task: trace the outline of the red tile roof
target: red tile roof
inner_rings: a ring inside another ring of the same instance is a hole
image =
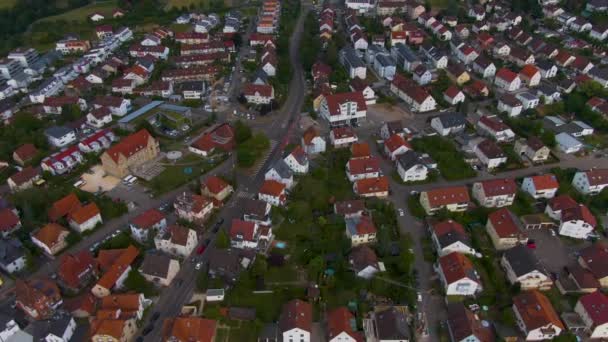
[[[555,189],[559,187],[559,184],[555,175],[551,174],[546,174],[542,175],[532,176],[531,178],[535,188],[535,190],[538,190]]]
[[[24,168],[20,171],[12,175],[10,178],[17,186],[20,186],[25,183],[39,176],[40,174],[38,170],[30,166]]]
[[[146,148],[148,144],[150,138],[154,139],[146,129],[143,129],[139,131],[128,136],[123,139],[118,143],[110,148],[105,152],[107,154],[117,163],[121,155],[128,159],[130,157],[134,154]]]
[[[356,230],[358,235],[363,235],[374,234],[378,231],[377,230],[375,226],[371,217],[367,216],[361,216],[359,221],[356,227]]]
[[[577,202],[568,195],[560,195],[553,198],[548,201],[548,205],[551,209],[553,211],[560,211],[564,209],[575,207],[577,206]]]
[[[465,229],[462,225],[455,221],[451,220],[446,220],[433,225],[432,228],[436,236],[439,237],[449,233],[456,232],[463,235],[466,235]]]
[[[576,207],[568,208],[563,210],[561,216],[561,221],[564,222],[578,220],[582,221],[588,224],[594,228],[597,224],[597,220],[588,208],[583,204],[578,204]]]
[[[351,158],[348,162],[348,169],[350,174],[355,175],[378,172],[380,171],[380,159],[377,157],[370,157],[366,158]]]
[[[517,185],[513,179],[495,179],[491,180],[482,181],[481,183],[484,193],[487,197],[510,195],[517,193]]]
[[[460,203],[470,202],[470,199],[467,187],[463,186],[457,186],[455,187],[449,187],[431,190],[427,191],[428,200],[431,207],[438,207],[451,204]]]
[[[368,194],[380,192],[389,192],[389,182],[387,176],[382,176],[377,178],[371,178],[363,179],[356,181],[356,188],[358,194]]]
[[[340,115],[340,105],[344,103],[351,102],[357,102],[357,111],[367,110],[367,106],[363,94],[360,92],[344,92],[346,93],[331,94],[325,97],[326,99],[330,115]]]
[[[530,79],[540,72],[539,71],[535,66],[528,64],[529,65],[525,65],[520,72],[520,74],[528,79]]]
[[[0,232],[8,232],[13,230],[20,222],[20,220],[18,216],[9,208],[2,208],[4,209],[0,209]]]
[[[461,92],[459,88],[455,86],[451,86],[443,93],[447,96],[452,99],[456,97]]]
[[[328,340],[331,340],[336,337],[342,333],[345,333],[351,337],[351,338],[356,339],[357,334],[353,329],[352,323],[354,319],[354,317],[350,311],[345,307],[339,307],[327,313],[327,318]]]
[[[509,83],[513,82],[518,76],[517,74],[510,70],[506,68],[501,68],[496,74],[496,78],[499,78]]]
[[[365,142],[360,142],[362,143],[353,143],[351,147],[352,158],[360,158],[367,157],[371,156],[371,153],[369,144]]]
[[[584,308],[593,323],[593,328],[603,324],[608,323],[608,297],[599,291],[592,292],[594,293],[583,295],[579,300],[579,301]]]
[[[100,211],[97,205],[93,202],[81,207],[70,213],[70,220],[78,224],[82,224],[86,222],[96,216],[100,214]]]
[[[21,161],[26,162],[35,157],[38,152],[38,151],[34,145],[29,143],[19,146],[14,152],[16,156],[18,156]]]
[[[272,180],[266,180],[263,184],[259,191],[259,192],[263,194],[267,194],[272,196],[277,197],[284,193],[286,187],[285,184]]]
[[[61,242],[60,239],[61,235],[69,231],[62,226],[55,223],[49,223],[43,227],[39,230],[33,235],[36,239],[52,249],[56,244]]]
[[[511,238],[520,236],[522,233],[514,219],[513,215],[507,208],[502,208],[488,215],[488,220],[491,224],[499,238]]]
[[[608,263],[604,261],[608,260],[608,248],[604,242],[598,242],[580,251],[580,259],[584,262],[586,267],[593,273],[596,278],[601,279],[608,276]]]
[[[446,280],[447,284],[451,284],[460,280],[467,278],[472,280],[478,282],[478,279],[475,274],[473,265],[467,257],[460,253],[456,252],[449,253],[451,254],[440,257],[438,261],[439,265]]]
[[[409,149],[411,149],[411,147],[400,135],[396,134],[395,134],[390,137],[384,141],[385,147],[387,147],[390,152],[394,152],[395,151],[401,147],[404,146]]]
[[[311,332],[312,326],[312,305],[304,301],[297,299],[290,301],[283,305],[282,312],[279,321],[279,328],[281,332],[284,332],[296,328]]]
[[[106,271],[96,284],[106,289],[111,289],[119,278],[127,269],[135,259],[139,253],[138,249],[133,246],[129,246],[128,248],[121,250],[121,252],[117,259],[113,262],[108,271]]]
[[[166,216],[156,208],[152,208],[144,212],[133,219],[131,223],[141,229],[147,229],[151,227],[159,222]]]
[[[490,129],[495,132],[499,132],[504,131],[510,129],[509,126],[508,126],[501,121],[495,118],[493,118],[486,116],[482,116],[479,120],[479,122],[484,124],[484,125]]]
[[[163,340],[167,341],[171,340],[187,342],[185,341],[211,342],[215,340],[217,326],[217,322],[214,320],[196,317],[178,317],[167,319],[163,322]]]
[[[230,185],[225,181],[219,177],[215,176],[212,176],[207,178],[204,182],[205,185],[208,191],[214,194],[218,194],[222,191],[227,187]]]
[[[97,268],[97,263],[90,252],[87,250],[83,250],[75,254],[66,254],[61,257],[58,274],[60,279],[71,288],[78,288],[82,285],[80,275],[86,272],[92,272]]]
[[[523,292],[513,298],[513,304],[519,313],[522,320],[528,331],[547,326],[548,324],[552,324],[564,330],[564,326],[555,310],[546,296],[536,290]]]
[[[243,93],[247,96],[255,96],[256,94],[263,97],[271,97],[273,89],[272,85],[247,83],[244,87]]]
[[[230,230],[230,237],[234,239],[241,235],[243,240],[248,241],[253,241],[255,232],[255,224],[254,222],[239,220],[241,219],[233,219]]]
[[[592,186],[603,185],[608,184],[608,169],[593,169],[595,170],[590,170],[585,172],[586,175],[589,183]]]
[[[309,146],[314,138],[319,136],[318,132],[314,126],[310,126],[303,134],[303,137],[304,143]]]

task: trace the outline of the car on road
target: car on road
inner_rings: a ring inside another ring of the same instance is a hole
[[[145,336],[149,334],[153,329],[153,326],[151,325],[149,325],[142,331],[142,335]]]
[[[200,246],[197,250],[197,254],[199,255],[203,254],[206,248],[206,245],[204,244]]]
[[[160,316],[160,312],[156,311],[158,312],[154,312],[151,318],[152,322],[153,321],[159,320],[158,319]]]
[[[536,249],[536,244],[534,240],[528,240],[527,245],[528,248],[532,249]]]
[[[200,262],[195,265],[195,270],[200,270],[202,267],[202,262]]]
[[[206,239],[203,244],[205,245],[203,246],[208,246],[210,244],[211,240],[210,239]]]
[[[419,193],[419,192],[415,190],[411,190],[413,191],[410,191],[410,195],[418,195]]]
[[[404,212],[403,209],[399,208],[398,210],[399,214],[399,216],[404,216]]]

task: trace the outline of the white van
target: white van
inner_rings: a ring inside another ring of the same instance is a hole
[[[73,184],[74,187],[79,188],[85,185],[87,183],[83,180],[80,180]]]

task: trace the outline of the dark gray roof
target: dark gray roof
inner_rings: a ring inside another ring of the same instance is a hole
[[[393,58],[389,55],[386,55],[380,54],[376,56],[376,61],[377,59],[378,63],[384,67],[393,66],[397,65],[396,64]]]
[[[279,331],[278,324],[274,323],[270,323],[265,325],[259,335],[258,341],[278,342],[280,340],[279,337]],[[282,336],[281,339],[282,341]]]
[[[421,166],[425,165],[420,161],[420,156],[417,152],[410,150],[409,150],[404,153],[397,156],[397,162],[406,171],[416,166]]]
[[[441,123],[444,128],[452,127],[456,127],[464,125],[466,125],[466,121],[463,115],[459,113],[455,112],[451,112],[449,113],[444,113],[438,116],[437,118],[439,119]]]
[[[59,317],[51,319],[52,320],[35,321],[28,325],[24,330],[33,336],[33,341],[45,341],[47,336],[51,334],[62,338],[72,318],[72,317],[68,315],[64,315]]]
[[[537,94],[547,96],[552,96],[557,92],[558,92],[557,88],[553,85],[548,83],[542,83],[536,88],[537,90]]]
[[[597,67],[593,67],[589,72],[589,74],[595,77],[599,78],[603,80],[608,80],[608,68],[606,67],[601,68],[596,66]]]
[[[171,260],[171,258],[167,256],[161,254],[157,254],[147,253],[141,266],[140,271],[144,274],[148,275],[162,278],[166,278],[169,272],[169,268]]]
[[[55,138],[59,139],[73,131],[73,130],[65,126],[54,126],[47,128],[45,131],[45,135]]]
[[[237,276],[240,270],[240,265],[239,256],[237,252],[231,249],[226,250],[226,249],[211,248],[208,251],[209,264],[208,262],[209,271],[217,274],[221,276],[233,277]]]
[[[0,239],[0,264],[7,265],[25,256],[24,250],[22,244],[18,239],[14,239],[8,240]]]
[[[517,277],[522,276],[534,271],[538,271],[546,274],[544,267],[540,263],[536,256],[533,254],[532,250],[523,245],[519,245],[508,250],[504,254],[504,258],[507,260],[513,271]]]
[[[455,231],[451,231],[447,233],[439,236],[437,237],[438,241],[441,248],[444,248],[449,246],[454,243],[459,242],[463,243],[465,245],[470,247],[471,245],[470,241],[468,237],[468,236],[461,234]]]
[[[410,63],[420,61],[420,58],[409,47],[402,43],[397,43],[393,48],[394,54],[395,54],[401,58],[402,58]]]
[[[411,335],[405,314],[394,307],[376,313],[375,323],[376,329],[379,339],[384,340],[409,340]]]
[[[269,83],[268,82],[268,76],[266,72],[262,69],[260,68],[254,73],[251,80],[254,83],[259,80],[265,84]]]
[[[292,177],[293,175],[292,171],[283,159],[278,159],[274,164],[271,169],[274,169],[283,179],[287,179]]]
[[[179,86],[182,92],[185,91],[203,91],[205,87],[205,86],[203,81],[188,81],[186,82],[181,82]]]
[[[547,71],[556,65],[552,62],[548,60],[541,60],[535,62],[536,65],[540,70]]]
[[[340,52],[343,57],[344,63],[346,63],[352,68],[365,67],[364,63],[362,61],[357,55],[355,51],[352,47],[348,46],[344,47]]]
[[[254,216],[260,218],[264,218],[266,214],[267,202],[262,201],[248,198],[244,198],[240,201],[241,205],[238,207],[242,208],[244,215]]]

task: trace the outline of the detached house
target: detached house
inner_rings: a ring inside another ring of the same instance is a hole
[[[518,245],[504,252],[501,260],[501,264],[505,271],[507,278],[512,285],[518,284],[522,290],[548,290],[552,287],[553,283],[547,272],[530,249],[523,245]]]
[[[380,264],[377,257],[375,253],[371,248],[366,245],[362,245],[353,248],[350,253],[349,258],[349,264],[357,276],[366,279],[371,279],[374,275],[380,271]]]
[[[534,66],[529,64],[523,67],[519,74],[519,77],[523,83],[529,87],[533,87],[538,85],[541,79],[541,75],[540,71]]]
[[[443,113],[436,117],[431,120],[431,127],[438,133],[442,136],[446,136],[464,131],[466,127],[466,121],[463,115],[459,113],[453,112],[455,113]]]
[[[362,92],[348,92],[328,95],[321,101],[320,110],[320,115],[329,122],[331,126],[339,126],[355,124],[360,121],[365,120],[367,111],[366,101]]]
[[[482,141],[475,146],[473,150],[475,154],[488,170],[494,169],[506,163],[507,159],[506,155],[498,145],[497,143],[489,139],[487,139]]]
[[[526,341],[533,341],[550,340],[559,335],[565,328],[558,315],[548,298],[540,292],[534,290],[520,293],[513,298],[513,310],[518,328],[523,332]]]
[[[563,210],[576,207],[578,203],[568,195],[559,195],[549,200],[545,209],[545,214],[552,219],[557,221],[561,220]]]
[[[263,201],[273,206],[283,206],[286,201],[286,185],[282,183],[278,182],[274,180],[265,180],[263,184],[258,193],[258,198]]]
[[[522,157],[526,157],[534,163],[545,162],[549,157],[550,153],[550,149],[546,146],[543,143],[539,138],[533,136],[527,139],[521,139],[516,141],[514,149],[516,153]]]
[[[121,288],[131,269],[131,265],[139,253],[138,249],[131,245],[125,249],[105,250],[101,250],[97,257],[97,261],[103,274],[91,290],[91,293],[98,298],[102,298],[111,294],[113,289]]]
[[[429,225],[429,228],[431,232],[431,238],[435,246],[435,248],[439,256],[444,256],[455,252],[463,254],[475,254],[476,252],[471,246],[471,242],[463,226],[457,222],[452,220],[448,220]]]
[[[397,134],[395,134],[390,137],[384,141],[384,153],[389,157],[391,161],[395,161],[398,156],[412,149],[408,142],[406,142],[404,138]]]
[[[584,195],[596,195],[602,192],[604,188],[608,186],[608,169],[594,169],[586,171],[580,171],[575,174],[572,181],[572,184],[577,191]]]
[[[92,254],[87,249],[74,254],[67,254],[62,256],[60,260],[59,270],[57,274],[58,281],[62,287],[72,291],[77,291],[88,285],[97,275],[98,265]]]
[[[473,296],[482,291],[481,281],[470,260],[464,255],[457,252],[453,252],[439,258],[436,269],[440,279],[445,288],[446,294],[448,296],[452,295],[463,296]]]
[[[352,327],[352,323],[355,318],[353,314],[345,307],[339,307],[332,310],[327,313],[327,342],[356,342],[362,339],[362,332],[355,331],[356,327]]]
[[[60,291],[56,284],[50,280],[41,278],[29,281],[25,281],[17,277],[15,284],[15,306],[24,312],[31,320],[39,320],[50,319],[58,308],[63,302]]]
[[[155,232],[165,229],[167,225],[167,221],[164,214],[157,209],[153,208],[142,213],[136,217],[131,221],[129,225],[131,230],[131,234],[135,240],[141,243],[145,243]]]
[[[515,91],[521,87],[521,81],[518,75],[512,71],[506,68],[501,68],[496,74],[494,82],[496,86],[510,92]]]
[[[559,231],[560,235],[578,239],[585,239],[594,231],[597,222],[594,216],[586,206],[582,204],[577,204],[579,205],[570,208],[562,209]]]
[[[324,139],[320,136],[314,126],[311,126],[305,131],[301,140],[302,147],[306,153],[310,155],[325,152],[326,148],[326,143]]]
[[[409,150],[397,156],[395,162],[397,166],[397,172],[402,180],[405,182],[410,182],[421,181],[427,179],[428,175],[428,168],[421,155],[416,152],[412,150]]]
[[[92,202],[77,209],[70,213],[69,216],[68,222],[71,228],[80,233],[85,231],[94,229],[97,225],[102,223],[101,213],[99,209],[96,204]]]
[[[473,198],[477,200],[482,207],[503,207],[512,205],[517,192],[517,186],[514,180],[510,179],[497,179],[493,180],[488,180],[474,183],[472,189]]]
[[[465,96],[463,92],[458,88],[455,86],[451,86],[443,93],[443,97],[445,101],[452,105],[452,106],[465,101]]]
[[[159,250],[171,255],[185,258],[190,255],[198,243],[198,239],[196,231],[176,224],[169,226],[162,231],[160,231],[154,239],[155,247]]]
[[[427,214],[431,215],[435,212],[444,208],[450,211],[456,212],[465,211],[469,205],[470,199],[467,187],[463,186],[458,186],[454,187],[449,187],[425,191],[420,194],[420,202]]]
[[[309,342],[311,341],[312,327],[312,305],[304,301],[298,299],[294,299],[284,304],[279,319],[278,326],[280,335],[283,341],[292,341]]]
[[[587,332],[590,332],[590,339],[603,339],[608,338],[608,297],[600,291],[596,291],[585,295],[580,298],[575,306],[574,310],[580,317],[584,323]]]
[[[18,215],[18,211],[15,209],[8,208],[0,209],[0,234],[3,238],[7,238],[10,234],[18,230],[22,226],[21,221]]]
[[[201,194],[209,197],[214,199],[218,203],[222,202],[234,191],[233,187],[221,178],[216,176],[209,176],[201,185]]]
[[[44,251],[48,255],[54,255],[62,250],[67,247],[66,239],[69,234],[69,231],[63,227],[55,223],[49,223],[38,230],[31,235],[31,239],[33,243]]]
[[[265,174],[265,180],[273,180],[281,183],[285,185],[287,189],[291,189],[294,184],[293,172],[285,162],[283,159],[279,159],[271,166]]]
[[[388,196],[389,192],[389,182],[387,176],[381,176],[373,178],[368,178],[360,179],[355,181],[353,187],[353,191],[358,195],[362,197],[373,197],[384,198]]]
[[[522,111],[523,107],[522,102],[518,98],[511,94],[505,93],[499,98],[498,102],[497,109],[501,112],[507,113],[509,117],[515,117],[520,115]]]
[[[296,174],[304,174],[308,173],[309,167],[309,162],[307,154],[301,146],[296,146],[284,159],[285,162],[290,169]]]
[[[482,116],[477,123],[477,127],[480,132],[488,135],[498,142],[512,141],[515,137],[515,133],[505,124],[497,118],[495,117]]]
[[[178,218],[201,225],[211,214],[215,206],[213,201],[207,197],[184,192],[175,199],[173,207]]]
[[[334,148],[338,148],[347,147],[354,143],[358,142],[358,138],[356,132],[352,128],[345,126],[347,127],[338,127],[331,129],[329,136],[331,144]]]
[[[346,166],[346,172],[348,179],[352,182],[362,179],[379,177],[381,172],[380,165],[380,159],[376,157],[370,157],[368,158],[351,158],[348,162]]]
[[[274,98],[274,89],[272,85],[247,83],[244,87],[243,94],[247,102],[247,103],[258,104],[269,104]]]
[[[528,239],[527,235],[521,231],[519,223],[513,213],[511,213],[508,209],[504,208],[496,211],[488,215],[488,219],[486,225],[486,230],[492,241],[494,246],[498,250],[504,250],[515,247],[518,243],[526,243]]]
[[[454,342],[467,342],[471,341],[482,342],[491,342],[495,341],[494,333],[492,328],[486,321],[482,321],[478,316],[472,312],[461,302],[448,304],[447,311],[448,318],[447,321],[447,326],[451,340]]]
[[[559,184],[555,175],[551,174],[544,174],[546,175],[532,176],[524,178],[522,185],[522,190],[530,194],[534,199],[544,198],[549,199],[554,197],[559,187]]]
[[[599,242],[581,250],[578,259],[578,263],[585,269],[590,271],[599,282],[602,288],[608,288],[608,269],[607,265],[604,261],[608,259],[608,248],[605,243]]]
[[[351,241],[351,246],[357,246],[363,244],[374,243],[376,239],[377,230],[370,216],[363,215],[361,216],[357,216],[345,219],[346,231],[346,235]]]

